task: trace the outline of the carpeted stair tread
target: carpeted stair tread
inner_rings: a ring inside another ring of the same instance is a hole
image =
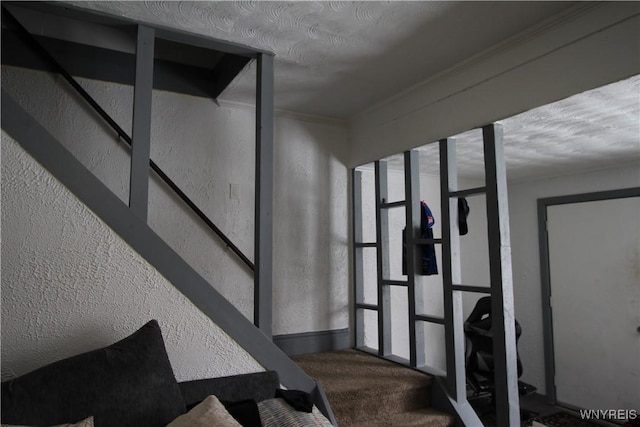
[[[435,414],[442,415],[429,407],[432,377],[428,375],[366,353],[354,350],[345,350],[326,353],[311,354],[293,357],[294,361],[308,374],[322,384],[337,420],[340,426],[361,425],[395,425],[383,422],[404,423],[399,425],[420,425],[447,426],[448,417],[444,423]],[[432,414],[434,421],[428,421]],[[382,421],[383,424],[370,424]]]
[[[429,427],[451,427],[455,425],[455,417],[449,414],[430,408],[424,408],[419,410],[384,416],[374,420],[368,420],[361,422],[346,424],[341,424],[340,427],[387,427],[385,426],[402,427],[420,426]]]
[[[373,387],[377,389],[390,392],[425,388],[430,388],[432,379],[429,375],[421,373],[368,354],[352,350],[345,350],[326,353],[320,353],[297,356],[292,359],[312,377],[321,381],[325,387],[333,393],[348,393]]]
[[[374,420],[404,412],[417,410],[424,407],[429,401],[429,388],[424,388],[417,390],[408,390],[393,393],[381,392],[377,394],[374,392],[357,392],[350,394],[335,395],[335,393],[327,392],[327,396],[337,420],[340,426],[364,420]]]

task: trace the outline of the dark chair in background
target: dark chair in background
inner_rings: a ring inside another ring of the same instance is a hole
[[[491,308],[491,297],[487,296],[478,300],[476,305],[464,324],[465,334],[469,344],[467,351],[466,364],[466,371],[467,383],[472,393],[470,400],[490,397],[489,401],[481,411],[481,416],[491,411],[495,412],[494,354],[493,347],[493,338]],[[536,388],[519,380],[518,385],[520,396],[527,395],[535,392]],[[516,344],[522,332],[522,328],[516,319],[515,326]],[[518,378],[522,375],[523,367],[519,355],[517,355],[517,372]],[[531,414],[525,413],[522,418],[529,418]]]

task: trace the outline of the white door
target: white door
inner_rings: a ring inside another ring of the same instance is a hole
[[[556,394],[558,402],[585,409],[640,409],[640,249],[640,197],[547,206],[550,278],[551,285]]]

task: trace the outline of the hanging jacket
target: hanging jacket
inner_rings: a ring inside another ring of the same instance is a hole
[[[438,274],[435,246],[433,243],[417,245],[416,249],[420,255],[420,264],[417,270],[419,275],[433,275]],[[426,238],[433,239],[433,232],[432,228],[435,223],[433,215],[426,202],[421,201],[421,205],[420,238]],[[403,275],[407,275],[407,270],[406,255],[407,251],[406,244],[406,227],[403,231],[403,238],[402,269]]]

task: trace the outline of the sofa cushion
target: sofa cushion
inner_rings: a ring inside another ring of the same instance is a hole
[[[186,411],[185,404],[171,367],[158,323],[153,319],[130,336],[110,346],[59,361],[2,384],[1,417],[3,423],[31,425],[52,425],[66,423],[93,416],[96,427],[115,426],[164,426]]]
[[[166,426],[169,427],[209,427],[213,426],[218,427],[243,427],[229,413],[215,395],[210,395],[186,414],[180,416]]]
[[[93,417],[89,417],[76,423],[68,423],[62,424],[55,426],[50,426],[53,427],[94,427],[94,424]],[[6,424],[2,424],[1,427],[30,427],[28,426],[19,426]]]
[[[246,400],[254,400],[258,402],[266,399],[273,398],[276,391],[280,386],[280,381],[277,372],[272,371],[259,372],[222,377],[196,380],[178,383],[182,393],[188,407],[193,407],[210,395],[215,395],[223,402],[232,402]]]

